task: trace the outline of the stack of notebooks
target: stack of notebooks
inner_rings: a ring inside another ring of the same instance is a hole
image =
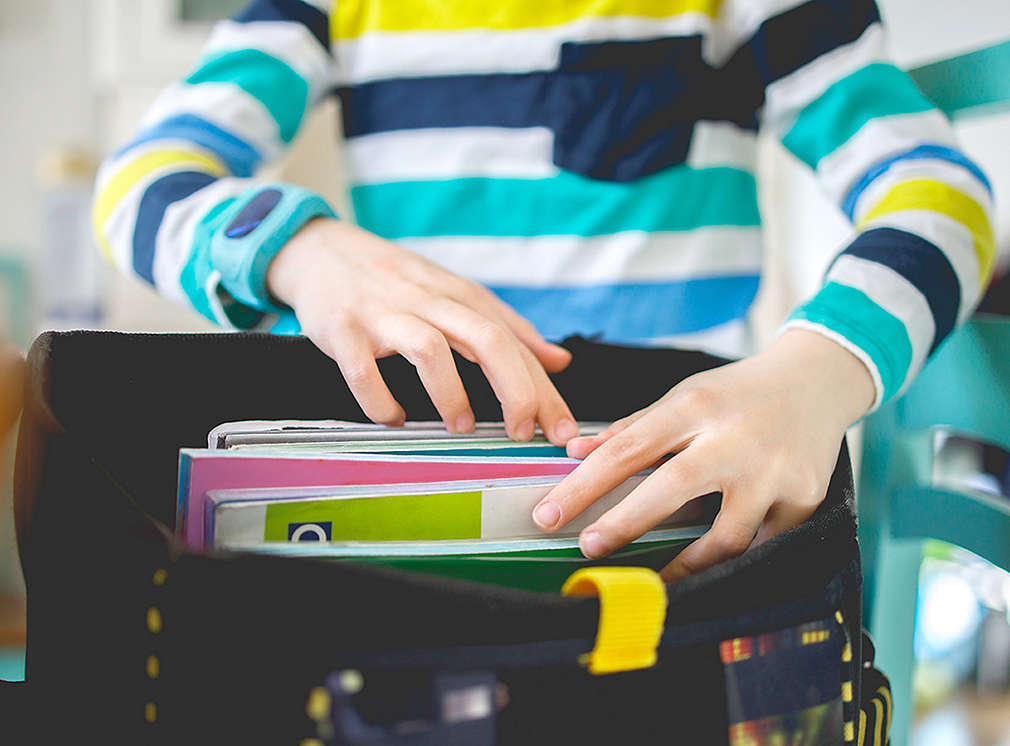
[[[546,535],[532,522],[532,510],[545,495],[580,463],[541,437],[522,443],[510,441],[501,423],[479,423],[472,434],[451,435],[438,423],[411,423],[399,428],[335,421],[250,421],[221,424],[209,434],[207,449],[181,449],[176,526],[182,539],[192,548],[238,550],[363,562],[536,590],[557,591],[570,573],[589,563],[578,550],[578,532],[623,498],[648,475],[647,471],[631,477],[558,532]],[[680,548],[707,529],[718,506],[711,497],[691,502],[655,529],[604,561],[660,567]],[[580,423],[581,434],[600,432],[605,424]]]

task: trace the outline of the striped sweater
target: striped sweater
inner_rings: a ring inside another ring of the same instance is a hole
[[[746,315],[758,289],[762,252],[755,172],[756,135],[769,132],[810,169],[857,229],[854,240],[832,263],[819,293],[792,313],[785,326],[812,329],[837,341],[867,364],[877,389],[876,406],[905,388],[931,352],[976,305],[992,269],[991,188],[983,172],[957,149],[949,123],[886,56],[879,14],[873,0],[507,0],[494,4],[429,0],[255,0],[239,16],[217,25],[196,68],[156,99],[134,139],[107,159],[99,175],[93,221],[100,245],[116,264],[224,326],[297,331],[297,320],[266,294],[263,277],[270,258],[307,219],[330,210],[319,198],[289,185],[258,182],[254,174],[291,142],[312,106],[332,93],[341,98],[347,181],[357,224],[490,288],[554,339],[574,333],[627,343],[668,343],[740,354],[747,352]]]

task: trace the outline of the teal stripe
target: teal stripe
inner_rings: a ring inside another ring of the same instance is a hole
[[[257,49],[243,49],[213,55],[204,59],[198,69],[184,81],[193,85],[210,82],[234,84],[262,103],[279,126],[281,139],[286,143],[290,142],[296,134],[308,104],[308,82],[284,62],[273,56]]]
[[[884,390],[883,401],[889,400],[901,387],[910,368],[912,357],[912,345],[905,327],[900,320],[877,305],[864,293],[858,289],[829,281],[811,301],[793,312],[789,319],[799,319],[822,325],[836,332],[867,353],[878,369]]]
[[[755,226],[760,224],[754,175],[746,171],[725,167],[700,169],[678,166],[632,182],[614,182],[590,179],[566,171],[547,179],[464,178],[438,181],[408,181],[352,187],[351,194],[357,219],[361,226],[389,239],[413,237],[472,236],[605,235],[628,230],[657,231],[682,231],[708,226]]]
[[[191,254],[181,273],[180,283],[184,292],[195,310],[215,323],[219,322],[213,311],[205,291],[207,281],[213,268],[210,261],[210,247],[212,237],[216,231],[224,225],[230,216],[227,209],[236,202],[236,198],[228,198],[214,206],[195,227]]]
[[[996,45],[910,70],[909,74],[921,90],[945,112],[954,118],[991,114],[1010,109],[1010,40]]]
[[[933,108],[932,104],[916,87],[907,74],[892,65],[875,62],[834,83],[818,98],[803,109],[793,126],[783,139],[784,146],[813,169],[821,159],[838,149],[872,119],[886,116],[922,112]]]

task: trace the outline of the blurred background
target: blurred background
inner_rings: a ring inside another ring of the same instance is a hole
[[[192,66],[214,20],[236,13],[246,0],[0,0],[0,333],[23,349],[43,329],[99,328],[132,331],[199,331],[213,328],[194,313],[174,306],[137,280],[113,272],[93,246],[90,231],[91,183],[101,157],[125,142],[158,92]],[[916,640],[918,721],[914,744],[1010,744],[1010,577],[965,552],[931,543],[923,565]],[[775,143],[762,143],[762,201],[767,221],[768,267],[752,320],[759,340],[767,340],[792,306],[814,291],[828,262],[847,240],[850,229],[838,210],[820,199],[814,179]],[[909,68],[1010,39],[1009,0],[877,0],[889,28],[893,55],[901,66]],[[11,442],[0,455],[5,468],[0,479],[0,679],[18,679],[23,673],[24,593],[15,547],[10,502]],[[273,167],[281,178],[308,186],[327,196],[343,214],[349,214],[339,178],[335,103],[319,108],[284,162]],[[989,173],[997,196],[997,235],[1005,268],[1010,241],[1010,113],[958,124],[966,151]],[[943,436],[937,479],[961,480],[1005,498],[1010,477],[1005,452]]]

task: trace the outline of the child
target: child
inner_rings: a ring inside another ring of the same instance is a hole
[[[931,352],[975,306],[993,260],[989,185],[981,171],[957,150],[949,124],[885,56],[879,16],[872,0],[511,0],[492,5],[425,0],[342,0],[338,3],[257,0],[233,20],[218,25],[196,70],[157,99],[134,139],[106,161],[98,180],[94,222],[101,246],[117,264],[225,326],[303,333],[335,360],[366,415],[378,422],[400,424],[405,415],[381,379],[374,359],[397,352],[411,360],[449,431],[467,432],[475,421],[452,361],[451,349],[480,364],[499,398],[510,435],[527,440],[538,422],[548,437],[585,462],[535,508],[534,519],[547,532],[563,526],[607,490],[669,452],[677,454],[579,537],[586,556],[601,557],[637,537],[696,495],[722,491],[723,506],[711,530],[680,554],[662,573],[671,580],[708,567],[807,519],[822,499],[846,427],[906,387]],[[774,342],[756,355],[687,379],[654,404],[591,438],[578,438],[573,418],[547,375],[567,366],[568,352],[544,340],[578,332],[616,342],[678,345],[737,355],[748,354],[745,316],[757,290],[762,253],[753,166],[757,131],[771,133],[811,169],[859,230],[815,297],[795,310]],[[341,97],[348,179],[357,226],[340,221],[321,197],[291,185],[255,181],[252,175],[291,142],[311,105],[334,90]]]

